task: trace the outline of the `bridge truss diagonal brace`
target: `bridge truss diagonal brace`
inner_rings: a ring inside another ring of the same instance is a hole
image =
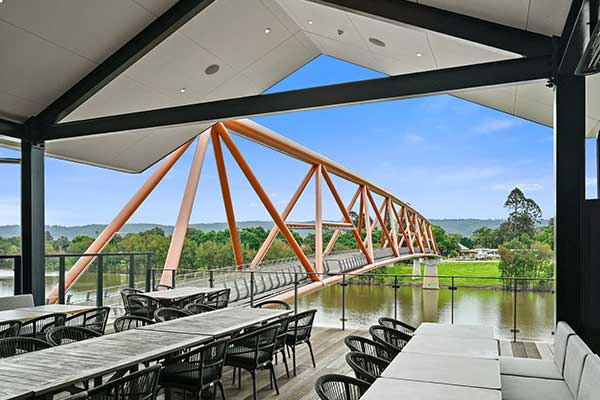
[[[166,287],[173,285],[173,274],[178,268],[180,261],[196,194],[207,148],[210,136],[210,132],[206,131],[199,136],[198,141],[188,176],[178,215],[176,224],[174,228],[160,281],[160,284]]]
[[[391,246],[394,254],[397,258],[399,255],[398,250],[394,244],[387,228],[384,220],[381,215],[386,201],[383,202],[379,211],[378,212],[377,207],[373,197],[369,190],[365,188],[366,193],[369,201],[380,224],[384,235],[388,242]]]
[[[397,221],[399,226],[399,230],[402,234],[402,238],[406,243],[409,250],[411,254],[415,253],[412,241],[412,239],[409,234],[406,230],[403,221],[403,216],[406,214],[403,206],[399,214],[394,205],[392,201],[392,209]],[[408,224],[407,227],[408,229]]]
[[[341,229],[336,229],[332,235],[332,236],[328,243],[324,252],[324,257],[328,255],[331,252],[341,233]],[[347,208],[347,212],[350,213],[355,204],[357,199],[360,194],[360,187],[355,192]],[[341,222],[346,222],[346,218],[342,217]]]
[[[218,131],[219,135],[225,144],[234,159],[251,185],[264,206],[292,249],[302,265],[308,273],[313,281],[320,281],[321,277],[318,275],[310,262],[293,236],[290,230],[281,216],[278,212],[260,183],[232,139],[228,131],[222,123],[218,123],[223,129]]]
[[[316,167],[312,166],[309,170],[292,196],[281,215],[282,219],[285,221],[295,206],[298,200],[302,194],[313,175],[315,171]],[[263,259],[273,243],[277,235],[280,231],[276,224],[271,230],[252,261],[250,267],[253,268],[257,266]]]
[[[122,227],[156,187],[173,166],[181,157],[190,146],[194,140],[190,140],[167,156],[147,180],[119,212],[111,222],[100,234],[85,251],[86,254],[99,253],[109,243],[112,238]],[[66,274],[65,279],[65,290],[67,290],[73,285],[94,259],[92,256],[85,256],[78,259],[77,261]],[[56,285],[50,293],[48,299],[48,304],[55,304],[58,300],[58,285]]]
[[[323,177],[331,192],[338,207],[342,213],[345,221],[354,225],[348,211],[347,212],[345,208],[342,200],[330,177],[326,167],[322,167]],[[360,250],[365,256],[369,264],[373,264],[374,260],[373,257],[366,248],[355,226],[354,229],[351,230]]]
[[[228,181],[226,168],[221,146],[219,135],[226,128],[221,124],[216,124],[211,130],[211,136],[215,158],[226,215],[234,256],[238,269],[242,269],[244,263],[243,258],[243,254],[239,234],[237,227],[231,194]]]

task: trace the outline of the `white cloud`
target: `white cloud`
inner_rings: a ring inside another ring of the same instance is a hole
[[[476,132],[485,133],[491,133],[504,130],[509,129],[520,124],[522,122],[517,119],[505,118],[500,118],[496,119],[490,120],[475,126],[474,129]]]
[[[421,143],[425,141],[425,138],[422,136],[415,134],[407,134],[404,136],[407,141],[413,143]]]
[[[491,189],[495,191],[500,191],[507,192],[513,190],[516,186],[520,189],[525,192],[531,192],[540,191],[544,189],[544,185],[537,183],[508,183],[504,184],[495,184],[491,186]]]

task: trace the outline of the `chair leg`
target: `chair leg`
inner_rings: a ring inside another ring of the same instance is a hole
[[[314,356],[312,346],[310,341],[307,341],[307,344],[309,348],[312,361],[313,367],[314,368],[316,368],[316,365]]]
[[[232,385],[235,385],[236,374],[236,370],[237,370],[234,366],[233,370]]]
[[[255,400],[257,399],[256,384],[256,380],[255,371],[251,371],[250,374],[251,372],[253,387],[253,400]]]
[[[241,389],[241,368],[238,368],[238,389]]]
[[[276,394],[279,395],[279,390],[277,382],[277,379],[275,374],[274,367],[271,363],[270,366],[270,370],[272,378],[273,381],[275,386]]]
[[[289,379],[290,377],[289,371],[285,349],[281,349],[282,357],[286,371],[287,378]]]
[[[296,375],[296,347],[294,344],[292,347],[293,366],[293,373],[295,377]]]
[[[224,391],[224,389],[223,385],[221,381],[218,381],[216,384],[218,387],[220,391],[222,400],[224,400],[226,399]],[[215,391],[216,393],[216,388]]]

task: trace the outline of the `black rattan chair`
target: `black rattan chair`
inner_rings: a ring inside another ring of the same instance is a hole
[[[104,334],[107,322],[110,312],[110,307],[99,307],[96,308],[77,313],[66,318],[65,323],[66,326],[78,326],[87,328],[97,332],[100,334]]]
[[[114,322],[113,328],[115,332],[120,332],[128,330],[137,328],[143,326],[154,324],[154,321],[147,318],[127,315],[117,318]]]
[[[144,317],[150,319],[154,318],[154,313],[157,309],[161,307],[160,303],[157,299],[143,294],[137,293],[127,295],[127,302],[129,306],[129,315],[139,316]]]
[[[40,350],[52,347],[52,345],[44,341],[29,337],[13,337],[9,338],[0,339],[0,359]]]
[[[5,338],[18,336],[22,323],[18,320],[7,320],[5,321],[0,321],[0,338]]]
[[[330,374],[319,377],[315,384],[315,389],[317,394],[321,400],[358,400],[367,391],[370,386],[369,383],[349,376],[334,374]]]
[[[283,301],[277,300],[267,300],[254,304],[253,308],[266,308],[275,309],[290,310],[291,308],[289,304]]]
[[[200,293],[195,295],[189,296],[173,302],[169,305],[169,307],[181,309],[183,309],[189,304],[203,304],[205,296],[205,293]]]
[[[87,392],[87,398],[91,400],[155,400],[159,375],[162,367],[159,363],[151,367],[135,372],[114,380],[112,380]]]
[[[33,337],[41,340],[45,340],[47,331],[53,327],[58,326],[63,326],[66,318],[66,315],[62,313],[53,313],[34,318],[26,321],[22,323],[19,335],[25,337]]]
[[[206,312],[213,311],[216,309],[212,307],[207,305],[196,303],[190,303],[190,304],[185,305],[184,310],[191,314],[200,314]]]
[[[389,362],[385,360],[360,352],[349,352],[346,356],[346,361],[355,373],[356,378],[372,384],[375,380],[381,376],[381,374],[389,364]]]
[[[370,339],[358,336],[347,336],[344,340],[347,347],[352,351],[360,352],[383,359],[387,361],[391,361],[399,352],[395,350],[389,346],[376,342]]]
[[[222,339],[188,351],[183,354],[167,359],[164,363],[165,367],[161,374],[159,381],[159,385],[167,391],[173,388],[176,388],[184,391],[184,399],[187,392],[198,393],[202,399],[201,393],[206,390],[219,388],[223,400],[225,399],[224,389],[221,380],[228,340]]]
[[[206,294],[204,298],[203,304],[210,306],[216,309],[220,309],[228,307],[230,295],[231,290],[230,288],[226,288],[215,292]]]
[[[369,332],[374,341],[381,343],[399,352],[400,352],[412,337],[400,331],[390,328],[383,326],[378,325],[374,325],[369,328]]]
[[[277,395],[279,391],[272,361],[275,348],[275,344],[279,327],[278,325],[272,325],[265,328],[255,330],[249,333],[232,340],[227,350],[225,364],[234,368],[243,369],[251,373],[253,384],[253,399],[256,400],[256,370],[265,368],[270,370],[272,383],[274,383]],[[238,382],[241,386],[241,375]]]
[[[315,316],[317,310],[309,310],[297,314],[290,317],[288,329],[286,337],[286,344],[292,351],[293,365],[294,377],[296,374],[296,347],[301,344],[305,343],[308,345],[314,369],[316,366],[312,345],[310,341],[311,334]]]
[[[382,317],[378,319],[379,325],[391,328],[402,332],[408,335],[412,336],[415,332],[416,328],[408,324],[396,319],[386,317]]]
[[[46,341],[55,346],[81,341],[101,336],[101,334],[93,330],[84,327],[76,326],[60,326],[51,328],[46,334]]]
[[[156,310],[154,314],[154,317],[157,322],[163,322],[180,318],[192,315],[186,311],[180,309],[164,307]]]
[[[120,292],[121,295],[124,308],[125,314],[130,314],[130,309],[129,302],[127,298],[128,295],[133,294],[138,294],[143,293],[143,291],[138,289],[132,288],[122,288]]]

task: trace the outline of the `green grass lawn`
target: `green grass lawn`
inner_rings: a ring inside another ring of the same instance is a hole
[[[478,286],[493,285],[502,285],[501,279],[493,279],[500,276],[499,265],[499,261],[465,261],[463,262],[443,262],[438,265],[438,274],[441,276],[455,276],[455,285],[461,286],[462,285]],[[400,265],[395,265],[381,270],[381,273],[411,275],[412,273],[412,266]],[[440,284],[448,286],[451,282],[451,278],[440,278]],[[464,278],[466,277],[486,277],[484,278]],[[393,279],[391,276],[389,279]]]

